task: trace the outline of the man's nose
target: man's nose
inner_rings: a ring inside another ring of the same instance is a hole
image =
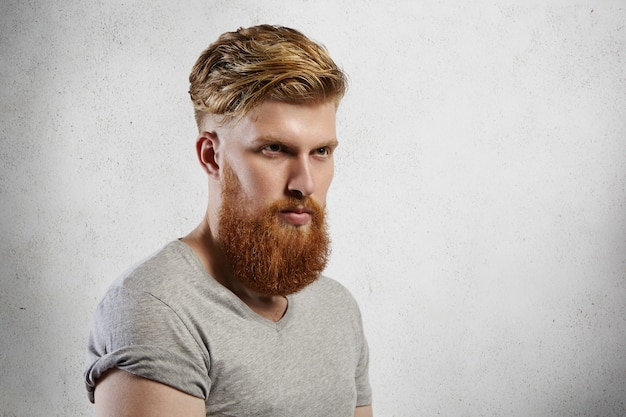
[[[309,196],[313,194],[315,190],[315,182],[312,174],[310,160],[306,157],[299,157],[298,159],[294,160],[290,169],[290,176],[287,188],[290,193],[305,196]]]

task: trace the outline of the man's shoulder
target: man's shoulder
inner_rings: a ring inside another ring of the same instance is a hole
[[[156,290],[162,287],[168,288],[173,286],[177,286],[189,280],[189,276],[198,275],[201,271],[197,264],[198,263],[190,249],[187,249],[186,245],[178,240],[175,240],[168,243],[153,253],[132,266],[128,269],[113,282],[111,288],[122,287],[129,290],[146,291]]]
[[[199,261],[188,246],[179,241],[173,241],[166,244],[155,252],[134,265],[116,279],[109,287],[100,302],[98,308],[104,311],[112,311],[128,309],[133,310],[129,315],[134,315],[141,311],[148,311],[153,312],[163,308],[175,311],[178,315],[184,310],[193,313],[201,303],[200,298],[209,298],[215,293],[211,286],[212,280],[206,279],[207,275]]]

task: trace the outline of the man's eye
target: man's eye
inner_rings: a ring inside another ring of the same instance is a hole
[[[319,148],[316,150],[316,154],[320,156],[325,156],[329,154],[330,152],[328,148],[326,147],[321,147],[323,148]]]
[[[265,147],[266,150],[270,152],[280,152],[282,149],[281,145],[277,144],[270,144]]]

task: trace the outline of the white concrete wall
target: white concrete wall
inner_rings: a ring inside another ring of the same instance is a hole
[[[348,286],[360,301],[370,343],[376,416],[624,416],[626,409],[626,4],[622,1],[382,1],[137,1],[59,1],[3,2],[0,6],[0,235],[0,415],[5,416],[87,416],[93,413],[81,381],[85,343],[93,310],[109,283],[130,265],[196,225],[206,204],[205,180],[194,154],[195,129],[187,93],[187,75],[199,52],[223,31],[265,22],[295,26],[326,45],[351,77],[351,89],[340,111],[341,144],[330,204],[334,253],[328,273]]]

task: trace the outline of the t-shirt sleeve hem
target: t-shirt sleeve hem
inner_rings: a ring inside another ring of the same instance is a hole
[[[94,403],[94,394],[97,381],[106,371],[116,368],[140,377],[159,382],[199,398],[206,399],[208,394],[207,382],[203,377],[206,372],[184,356],[167,350],[144,345],[135,345],[122,348],[98,358],[85,372],[85,380],[89,401]]]

